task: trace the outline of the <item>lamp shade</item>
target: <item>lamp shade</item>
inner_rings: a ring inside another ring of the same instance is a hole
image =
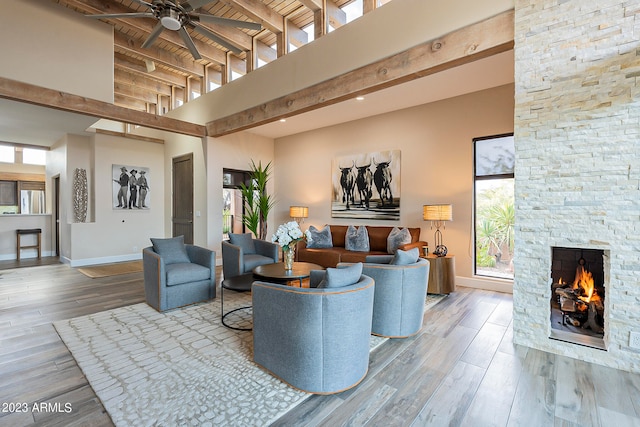
[[[452,204],[438,204],[436,205],[423,205],[423,219],[427,221],[452,221]]]
[[[307,218],[308,216],[308,207],[302,206],[290,206],[290,217],[295,218]]]

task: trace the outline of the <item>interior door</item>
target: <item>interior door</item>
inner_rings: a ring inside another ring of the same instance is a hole
[[[55,252],[55,256],[60,256],[60,177],[56,176],[53,180],[54,202],[54,219],[55,221],[54,228]]]
[[[193,187],[193,154],[189,153],[172,159],[173,183],[172,187],[173,199],[173,210],[172,223],[173,237],[183,235],[185,243],[193,244],[193,206],[194,202]]]

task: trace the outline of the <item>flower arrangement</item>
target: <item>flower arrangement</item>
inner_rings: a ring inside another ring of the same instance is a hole
[[[278,244],[282,247],[284,251],[288,251],[294,248],[297,243],[302,240],[311,241],[311,235],[308,230],[303,233],[297,221],[290,221],[279,226],[272,238],[272,242]]]

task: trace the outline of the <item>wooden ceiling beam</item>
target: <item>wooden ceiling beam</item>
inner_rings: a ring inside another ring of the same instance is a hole
[[[87,98],[6,78],[0,77],[0,98],[23,102],[97,118],[103,118],[159,130],[197,137],[203,137],[207,134],[205,126],[133,110],[97,100]]]
[[[114,53],[114,66],[117,68],[140,74],[145,75],[149,78],[158,80],[165,83],[172,85],[180,86],[184,87],[186,84],[186,77],[175,73],[170,72],[161,68],[156,68],[153,72],[149,73],[147,72],[146,67],[142,61],[136,59],[120,53]]]
[[[312,11],[315,12],[322,9],[323,7],[323,1],[321,0],[298,0],[300,3]]]
[[[176,86],[160,82],[160,81],[146,77],[139,73],[134,73],[121,69],[114,69],[114,83],[125,85],[134,86],[146,91],[153,92],[154,94],[171,95],[171,88]]]
[[[158,93],[149,91],[144,89],[140,87],[129,85],[121,84],[116,82],[114,85],[114,95],[116,94],[144,101],[150,103],[156,103],[157,99]]]
[[[328,80],[277,98],[246,110],[206,123],[208,136],[217,137],[247,129],[350,99],[358,95],[369,93],[410,81],[513,49],[514,41],[514,11],[508,11],[483,21],[457,30],[438,38],[421,44],[399,53]]]
[[[115,30],[114,35],[114,47],[121,52],[128,52],[153,61],[158,64],[161,64],[167,67],[172,68],[184,73],[200,77],[204,76],[204,66],[199,63],[182,56],[172,55],[165,50],[155,47],[146,48],[144,49],[137,45],[136,41],[132,38],[127,36]]]
[[[253,0],[221,0],[226,4],[252,19],[252,20],[261,24],[275,34],[280,33],[284,31],[284,17],[273,10],[273,9],[261,2]]]

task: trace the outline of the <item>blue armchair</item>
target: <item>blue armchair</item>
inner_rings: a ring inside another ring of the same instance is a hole
[[[183,243],[182,235],[177,238],[167,239],[151,239],[154,245],[143,249],[143,262],[145,293],[146,302],[158,311],[163,311],[215,298],[216,294],[215,283],[215,252],[208,249]]]
[[[354,283],[341,287],[317,288],[300,288],[257,281],[252,285],[253,302],[254,361],[291,386],[309,393],[324,394],[337,393],[356,386],[365,376],[368,370],[374,290],[374,283],[372,278],[358,274]],[[324,275],[324,271],[311,271],[311,286],[315,286]]]
[[[363,266],[363,274],[372,277],[375,282],[375,292],[372,327],[371,334],[392,338],[404,338],[418,333],[422,327],[430,264],[426,259],[419,258],[416,254],[417,261],[402,265],[388,264],[394,257],[390,255],[368,256]]]
[[[257,239],[253,239],[251,233],[236,234],[229,234],[230,240],[222,242],[223,275],[225,279],[251,272],[255,267],[266,264],[277,263],[279,259],[279,249],[277,244],[268,241]]]

